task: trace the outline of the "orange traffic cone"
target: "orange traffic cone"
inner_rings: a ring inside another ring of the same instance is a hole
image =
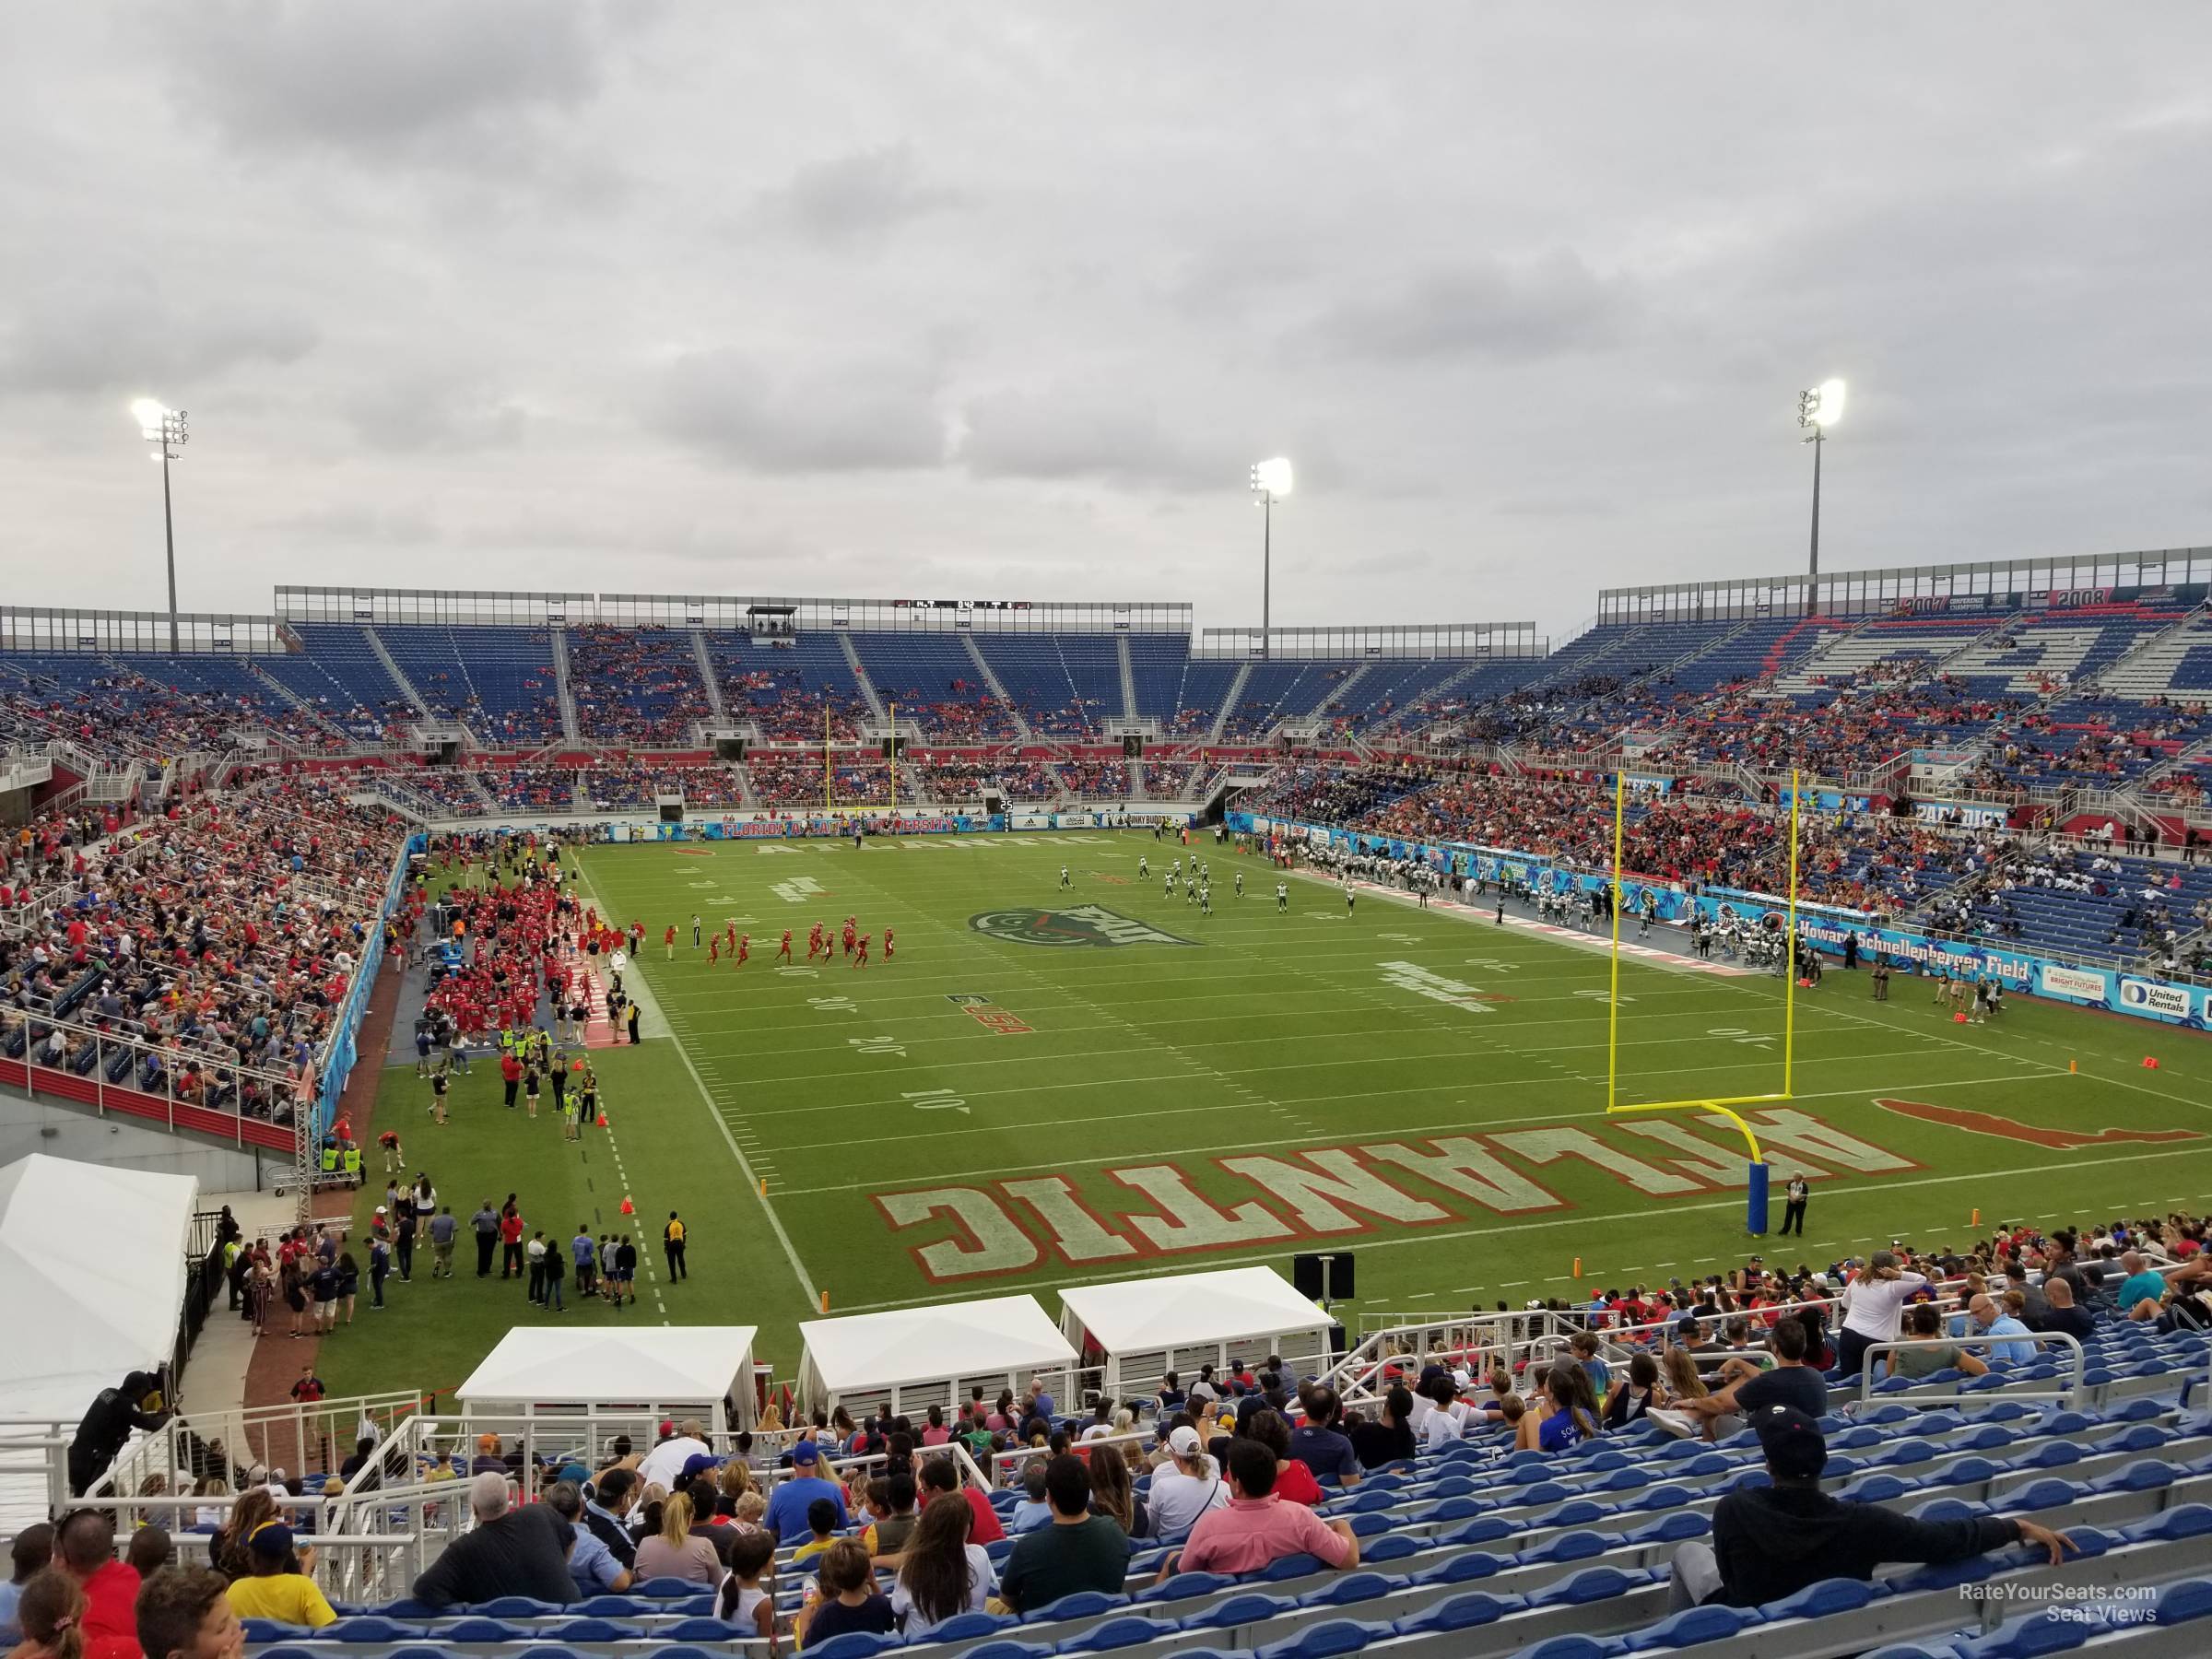
[[[1964,1024],[1969,1022],[1967,1014],[1963,1011],[1958,1011],[1953,1014],[1953,1021],[1957,1024]]]
[[[630,1197],[626,1195],[622,1200],[619,1208],[619,1213],[626,1216],[634,1214],[634,1205]]]
[[[2160,1068],[2160,1064],[2158,1058],[2154,1056],[2146,1056],[2142,1062],[2142,1069],[2147,1069],[2156,1070]]]
[[[1580,1256],[1573,1258],[1571,1275],[1573,1278],[1580,1279],[1583,1276],[1583,1262]]]
[[[598,1115],[596,1122],[597,1126],[603,1129],[608,1127],[608,1120],[606,1114],[603,1112]]]
[[[2068,1070],[2070,1074],[2077,1074],[2077,1060],[2070,1057]]]

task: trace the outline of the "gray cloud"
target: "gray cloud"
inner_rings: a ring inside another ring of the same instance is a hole
[[[470,145],[504,147],[519,135],[500,131],[509,123],[576,111],[602,87],[609,36],[625,15],[639,17],[655,8],[553,0],[470,0],[467,5],[415,6],[399,13],[379,6],[325,6],[314,0],[199,0],[159,15],[179,108],[209,123],[238,145],[264,153],[298,145],[387,156],[410,153],[459,164]]]
[[[1575,253],[1556,250],[1523,264],[1491,260],[1443,268],[1334,304],[1312,322],[1307,335],[1324,349],[1393,361],[1470,357],[1504,361],[1531,360],[1606,346],[1621,339],[1637,307],[1634,294],[1622,279],[1599,277]]]
[[[912,148],[900,144],[811,162],[799,168],[785,184],[760,194],[759,218],[769,228],[786,230],[805,241],[825,248],[845,249],[875,243],[909,220],[953,206],[957,194],[924,183]]]
[[[2212,9],[2158,0],[2136,30],[2079,7],[2018,31],[1991,0],[1835,14],[1739,6],[1725,29],[1659,8],[1599,35],[1558,10],[1418,6],[1384,20],[1312,1],[1011,9],[986,0],[746,8],[661,0],[491,0],[374,8],[276,0],[12,7],[0,30],[0,463],[29,602],[160,605],[150,481],[117,406],[141,390],[185,406],[195,420],[178,521],[188,606],[251,612],[277,580],[786,591],[795,569],[818,591],[1189,599],[1207,627],[1256,618],[1258,527],[1243,483],[1256,456],[1290,455],[1300,488],[1275,518],[1278,622],[1526,615],[1562,633],[1607,585],[1799,569],[1810,471],[1792,422],[1797,389],[1830,373],[1853,382],[1853,412],[1826,453],[1822,562],[1836,568],[2206,542],[2199,411],[2212,391],[2199,274],[2212,264],[2212,170],[2203,166]],[[1813,63],[1849,97],[1809,97],[1774,64]]]
[[[519,443],[528,420],[520,402],[457,371],[431,369],[419,373],[403,373],[364,384],[347,399],[341,410],[358,436],[371,447],[393,454],[454,453]]]
[[[312,349],[318,340],[314,325],[289,305],[258,305],[233,295],[189,302],[170,297],[150,280],[100,273],[79,287],[50,286],[27,297],[0,334],[0,391],[65,394],[157,394],[172,402],[184,403],[193,389],[245,366],[294,364]]]
[[[1001,390],[974,397],[963,410],[965,432],[959,454],[971,476],[983,479],[1084,480],[1177,491],[1233,488],[1239,477],[1236,451],[1215,437],[1171,431],[1141,391],[1124,389]]]
[[[813,473],[934,467],[945,460],[947,437],[933,376],[906,360],[849,359],[781,370],[745,351],[724,349],[685,354],[668,366],[647,395],[644,416],[648,427],[711,460],[770,472]]]

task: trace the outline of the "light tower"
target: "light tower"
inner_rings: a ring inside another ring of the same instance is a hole
[[[162,467],[164,518],[168,584],[169,641],[171,655],[179,651],[178,602],[170,474],[170,463],[188,439],[186,412],[168,408],[154,399],[143,398],[132,403],[131,412],[137,420],[144,438],[155,445],[152,456]]]
[[[1841,419],[1845,406],[1846,385],[1841,379],[1830,379],[1800,394],[1797,424],[1808,433],[1802,441],[1815,447],[1806,606],[1806,615],[1816,614],[1819,545],[1819,520],[1822,453],[1827,430]]]
[[[1293,488],[1292,464],[1286,458],[1277,457],[1255,464],[1250,469],[1251,488],[1264,513],[1263,555],[1263,621],[1262,657],[1271,657],[1271,517],[1274,500],[1289,496]]]

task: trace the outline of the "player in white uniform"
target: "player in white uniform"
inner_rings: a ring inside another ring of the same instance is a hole
[[[1059,887],[1064,890],[1072,888],[1069,867],[1065,865],[1061,867]]]
[[[1202,914],[1207,916],[1211,915],[1210,898],[1210,885],[1201,887],[1199,890],[1199,901]]]
[[[1139,878],[1148,878],[1148,860],[1145,854],[1140,853],[1139,865]]]
[[[1177,877],[1171,871],[1164,879],[1163,895],[1167,899],[1171,900],[1177,886]]]
[[[1347,919],[1353,914],[1356,899],[1356,895],[1348,872],[1343,882],[1343,892],[1346,900]]]
[[[1288,883],[1278,880],[1276,889],[1278,913],[1286,913],[1288,909]]]
[[[1244,873],[1240,869],[1235,873],[1234,885],[1235,896],[1239,898],[1243,897]]]

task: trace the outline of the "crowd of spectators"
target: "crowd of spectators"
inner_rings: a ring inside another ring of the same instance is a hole
[[[587,739],[641,747],[676,747],[689,745],[695,724],[712,718],[712,701],[702,680],[690,630],[648,627],[619,628],[593,624],[571,628],[568,635],[569,677],[581,733]]]
[[[1148,799],[1161,801],[1178,801],[1185,798],[1196,770],[1192,764],[1163,760],[1145,760],[1138,763]]]
[[[402,829],[391,813],[350,805],[343,792],[304,775],[253,780],[229,794],[192,798],[161,818],[142,819],[88,843],[84,821],[20,837],[10,866],[41,877],[17,888],[31,902],[10,907],[19,932],[0,935],[0,1048],[83,1073],[106,1063],[110,1079],[211,1108],[283,1123],[314,1075],[401,843]]]
[[[1125,801],[1131,797],[1128,767],[1120,759],[1060,760],[1054,766],[1065,786],[1082,799]]]
[[[517,765],[500,768],[487,768],[477,775],[501,811],[526,811],[540,809],[565,812],[574,809],[579,773],[575,769],[537,765]]]
[[[329,754],[357,744],[382,742],[387,728],[412,719],[413,711],[398,700],[378,709],[318,701],[311,712],[276,691],[214,693],[184,689],[159,681],[117,661],[67,686],[50,675],[0,660],[0,735],[30,745],[62,737],[105,759],[170,757],[195,750],[221,753],[234,747],[233,733],[265,732],[309,754]]]

